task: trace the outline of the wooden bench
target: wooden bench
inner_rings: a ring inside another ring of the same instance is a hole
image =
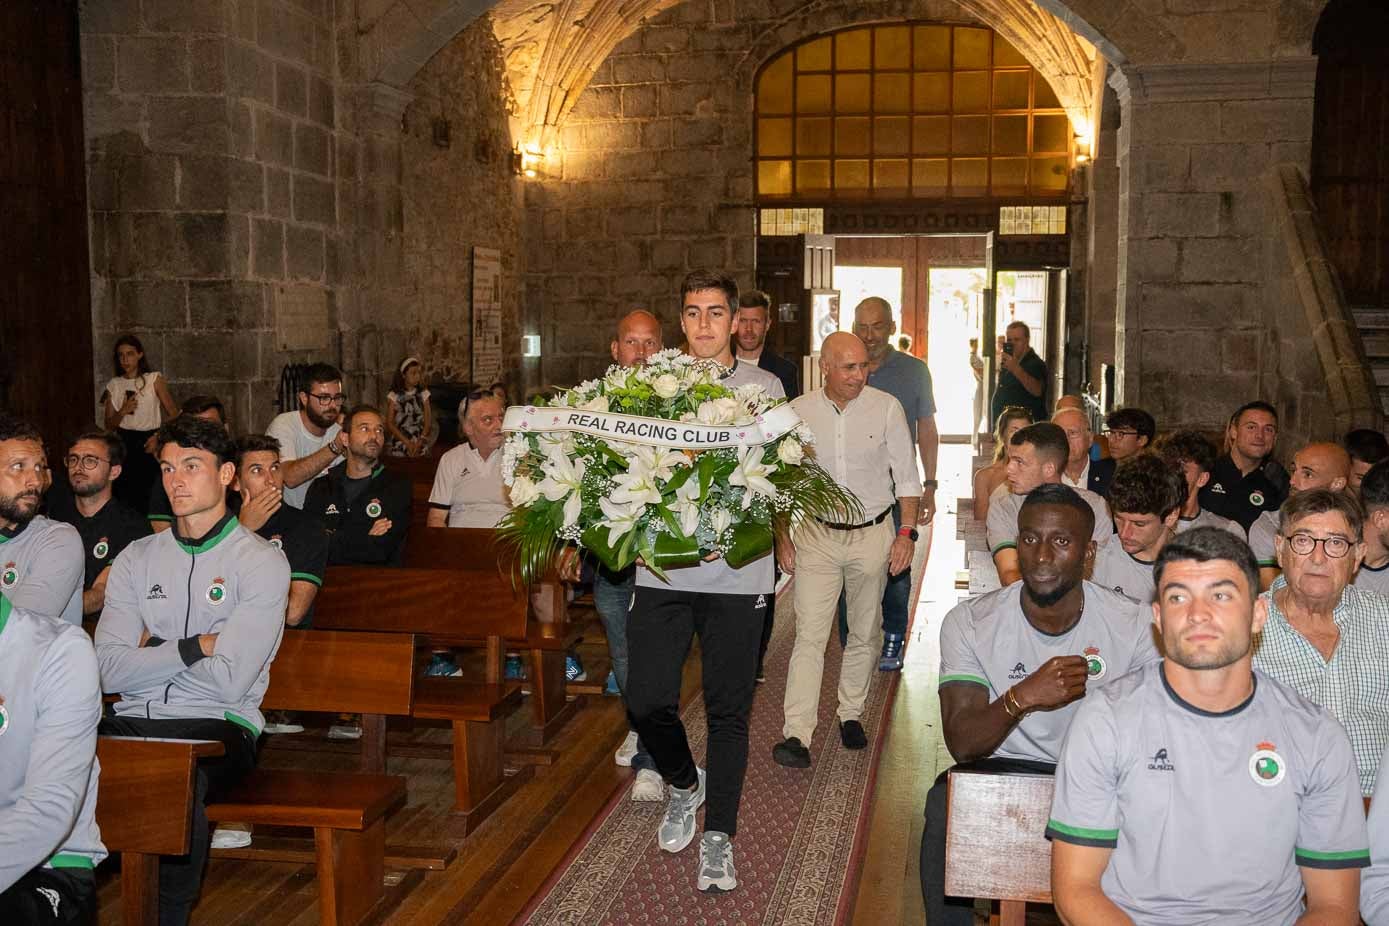
[[[195,769],[198,758],[221,755],[225,751],[221,742],[100,736],[97,741],[97,754],[100,770],[96,815],[102,841],[109,852],[121,854],[122,922],[127,926],[152,926],[158,922],[159,857],[163,855],[182,856],[190,850],[191,811],[195,793]]]
[[[585,701],[581,698],[571,700],[565,675],[565,658],[579,640],[581,629],[568,621],[567,589],[552,570],[533,590],[526,624],[503,635],[504,648],[525,651],[528,657],[528,679],[531,697],[532,727],[527,739],[535,747],[549,742]],[[509,599],[513,590],[521,588],[520,578],[504,572],[494,532],[490,529],[457,528],[414,528],[407,537],[404,561],[408,567],[447,569],[466,573],[467,588],[504,588]],[[456,645],[477,646],[486,642],[479,634],[456,637]]]
[[[313,829],[314,851],[286,851],[283,841],[267,851],[259,851],[260,835],[245,849],[214,850],[213,856],[288,861],[316,861],[320,923],[353,925],[363,919],[382,896],[386,854],[384,822],[386,815],[406,802],[406,782],[403,777],[364,773],[257,769],[206,810],[208,820]],[[269,686],[262,701],[262,708],[311,711],[347,711],[363,713],[365,734],[367,723],[377,723],[384,736],[384,714],[408,714],[413,692],[414,639],[390,634],[344,634],[287,630],[271,669]]]
[[[446,645],[480,639],[487,648],[487,667],[484,679],[422,678],[416,680],[412,702],[404,708],[385,712],[448,722],[452,725],[456,812],[466,835],[534,773],[529,765],[508,774],[505,763],[506,718],[522,705],[520,685],[502,682],[502,638],[523,633],[527,619],[525,598],[499,576],[477,573],[464,583],[457,571],[434,569],[388,569],[376,567],[330,567],[316,603],[316,625],[341,631],[383,631],[427,637],[431,642]],[[369,727],[363,714],[364,769],[381,771],[386,747],[384,718]]]
[[[990,926],[1024,926],[1026,903],[1052,903],[1050,876],[1051,845],[1044,837],[1052,800],[1055,779],[1049,775],[994,774],[979,772],[950,772],[949,779],[948,818],[946,844],[945,895],[995,900]]]

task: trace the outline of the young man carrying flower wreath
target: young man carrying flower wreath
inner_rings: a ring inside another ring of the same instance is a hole
[[[640,564],[628,627],[629,666],[627,699],[631,721],[671,790],[658,837],[662,849],[681,852],[695,837],[695,812],[707,800],[705,831],[701,840],[697,887],[704,892],[725,892],[737,887],[732,847],[747,760],[748,728],[764,609],[774,607],[773,557],[767,554],[737,569],[721,558],[707,558],[693,566],[666,570],[665,580]],[[751,364],[737,361],[731,350],[733,320],[738,304],[738,286],[729,276],[697,272],[685,277],[681,292],[681,326],[692,356],[732,368],[720,384],[732,388],[755,383],[772,397],[785,398],[783,388],[776,376]],[[695,633],[700,637],[703,668],[703,692],[708,720],[707,771],[696,766],[678,710],[683,664]]]
[[[690,352],[659,351],[637,366],[612,365],[605,376],[507,410],[503,475],[514,508],[498,528],[498,540],[517,557],[520,578],[531,583],[546,572],[567,541],[589,551],[614,573],[638,564],[628,623],[629,668],[626,695],[630,719],[671,791],[658,840],[667,851],[680,852],[695,838],[695,810],[709,798],[697,883],[702,891],[729,891],[737,886],[731,850],[747,757],[747,733],[763,614],[773,605],[772,535],[811,518],[854,522],[863,516],[859,501],[805,452],[814,436],[784,399],[779,381],[763,370],[735,360],[729,347],[738,288],[726,277],[700,273],[687,278],[682,289],[682,327]],[[683,664],[695,633],[701,636],[705,704],[708,717],[708,775],[696,766],[677,710]]]

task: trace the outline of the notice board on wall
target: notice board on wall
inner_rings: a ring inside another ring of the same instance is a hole
[[[502,311],[500,291],[501,281],[501,253],[498,249],[473,247],[473,262],[471,314],[471,380],[484,388],[502,379],[502,357],[501,334]]]

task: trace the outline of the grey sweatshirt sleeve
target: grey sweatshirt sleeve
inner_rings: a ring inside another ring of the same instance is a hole
[[[238,704],[266,668],[277,648],[283,631],[290,579],[288,561],[278,552],[266,546],[264,553],[256,557],[240,580],[235,609],[222,626],[214,646],[214,655],[196,662],[187,669],[190,677],[214,688],[223,703]]]
[[[143,588],[139,579],[137,565],[143,552],[143,545],[122,551],[110,568],[103,611],[94,635],[102,689],[112,692],[140,691],[166,682],[187,668],[178,646],[172,643],[151,647],[140,647],[140,638],[146,628],[138,607]]]
[[[71,833],[84,804],[94,770],[97,730],[101,714],[101,695],[95,655],[84,633],[66,632],[46,651],[34,694],[38,701],[38,725],[29,746],[25,786],[18,800],[0,811],[0,893],[30,871],[45,862],[61,848]],[[22,753],[24,744],[6,741],[5,753]]]
[[[63,618],[64,611],[84,581],[85,559],[81,539],[75,528],[65,524],[48,531],[35,543],[32,562],[42,568],[31,568],[20,584],[6,594],[16,608],[52,617]]]

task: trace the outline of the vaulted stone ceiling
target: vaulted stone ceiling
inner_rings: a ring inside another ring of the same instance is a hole
[[[366,72],[402,89],[420,66],[473,18],[490,8],[495,30],[502,47],[513,100],[513,137],[521,144],[542,148],[553,143],[566,117],[603,61],[641,22],[677,4],[680,0],[502,0],[493,6],[486,0],[360,0],[359,19]],[[1079,132],[1089,132],[1095,81],[1096,51],[1094,46],[1032,0],[909,0],[906,18],[975,20],[992,27],[1018,48],[1051,84]],[[807,3],[782,3],[777,7],[786,11],[766,26],[764,39],[785,35],[785,23],[814,23],[816,9],[840,6],[843,0],[811,0]],[[864,22],[886,18],[868,1],[864,5]],[[760,60],[737,76],[748,82]],[[759,49],[768,44],[760,39],[752,44]]]

